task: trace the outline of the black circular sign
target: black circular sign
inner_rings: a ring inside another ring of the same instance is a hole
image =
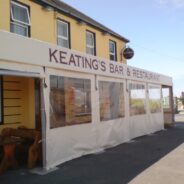
[[[125,59],[131,59],[134,55],[134,50],[129,47],[127,48],[125,48],[123,52],[123,55]]]

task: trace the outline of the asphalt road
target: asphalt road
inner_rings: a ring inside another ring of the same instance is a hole
[[[175,122],[183,122],[184,124],[184,111],[180,111],[179,113],[175,115]]]
[[[58,170],[43,176],[38,175],[30,173],[27,169],[22,168],[18,170],[12,170],[7,172],[0,176],[0,184],[67,184],[125,184],[131,181],[138,175],[169,153],[184,142],[184,123],[176,123],[173,127],[156,133],[148,136],[143,136],[135,139],[129,143],[125,143],[113,148],[108,149],[104,152],[100,154],[92,155],[88,155],[71,161],[64,164],[60,165]],[[184,115],[178,114],[175,119],[180,121],[184,120]]]

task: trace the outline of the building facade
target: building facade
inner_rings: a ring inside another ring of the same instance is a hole
[[[17,1],[5,0],[1,0],[0,15],[2,18],[0,22],[0,29],[4,30],[32,38],[40,40],[58,45],[75,50],[93,55],[100,57],[125,63],[125,59],[121,55],[121,50],[125,45],[128,41],[128,40],[97,22],[69,6],[58,0],[21,0]]]
[[[122,50],[126,45],[129,40],[125,38],[73,8],[58,0],[0,0],[0,7],[0,107],[0,130],[9,127],[18,128],[16,127],[24,126],[30,129],[38,129],[42,134],[43,167],[47,169],[51,168],[61,163],[86,154],[94,153],[119,144],[139,136],[155,132],[164,128],[164,119],[162,101],[162,86],[172,88],[172,79],[166,76],[126,65],[126,61],[122,56]]]
[[[121,49],[124,48],[128,40],[102,25],[76,10],[60,1],[45,1],[23,0],[18,1],[6,0],[2,0],[0,6],[0,29],[6,31],[32,39],[35,39],[57,45],[70,49],[100,57],[110,60],[126,63],[126,60],[121,55]],[[19,123],[25,121],[34,123],[34,110],[27,110],[23,108],[26,112],[19,110],[18,104],[24,105],[27,102],[19,102],[19,96],[25,96],[19,92],[14,91],[16,100],[12,100],[12,103],[8,98],[8,103],[12,104],[12,106],[17,106],[15,110],[11,109],[11,116],[6,116],[6,111],[10,112],[10,108],[3,109],[4,117],[2,117],[4,124],[9,123]],[[30,108],[35,106],[34,101],[34,80],[18,78],[14,81],[21,84],[14,90],[20,90],[22,84],[26,88],[25,93],[30,90],[29,104]],[[3,83],[5,89],[6,83],[10,82],[12,77],[4,77]],[[23,116],[32,117],[29,121]],[[6,100],[4,100],[4,104],[6,105]],[[5,91],[3,95],[7,95]],[[12,90],[7,87],[7,90]],[[27,84],[27,87],[23,84]],[[19,81],[24,80],[26,81]]]

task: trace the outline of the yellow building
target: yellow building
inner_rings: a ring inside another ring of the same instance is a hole
[[[99,23],[64,3],[58,0],[37,0],[20,0],[16,1],[10,0],[0,0],[0,29],[3,30],[27,37],[47,42],[78,51],[107,59],[126,63],[126,61],[122,56],[121,52],[128,40]],[[37,82],[32,79],[16,77],[5,76],[1,79],[3,84],[4,104],[2,120],[4,125],[9,124],[25,124],[31,127],[35,126],[33,122],[35,122],[34,109],[35,104],[34,102],[35,96],[34,89],[36,86]],[[29,108],[24,106],[29,102]],[[5,126],[1,126],[0,130],[4,127]],[[27,94],[29,94],[29,98],[27,98]]]
[[[66,47],[75,50],[82,52],[91,54],[96,56],[121,62],[125,63],[126,62],[121,56],[121,49],[124,48],[128,40],[106,27],[85,15],[73,8],[62,2],[58,0],[20,0],[16,1],[10,0],[1,0],[0,13],[0,29],[5,30],[12,32],[35,39],[36,39]]]
[[[26,137],[25,131],[36,130],[41,133],[42,140],[37,140],[37,144],[42,144],[42,164],[45,169],[49,169],[61,163],[83,155],[93,153],[124,142],[133,138],[163,129],[163,110],[161,102],[161,90],[162,86],[171,89],[172,83],[172,78],[163,75],[128,66],[122,52],[129,40],[125,38],[66,4],[58,0],[0,0],[0,131],[3,135],[7,127],[11,127],[16,132],[23,129],[24,133],[19,133],[15,135]],[[171,107],[167,109],[170,114]],[[28,162],[32,159],[29,157]]]

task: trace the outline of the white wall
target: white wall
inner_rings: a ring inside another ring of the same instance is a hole
[[[151,133],[163,129],[163,112],[155,114],[151,114],[148,108],[146,114],[143,115],[129,116],[129,95],[126,87],[124,88],[125,92],[125,117],[105,122],[100,122],[98,92],[95,88],[96,83],[95,80],[99,80],[101,79],[115,81],[123,81],[125,85],[128,80],[136,80],[145,84],[154,83],[160,86],[163,84],[172,86],[172,78],[159,74],[110,61],[108,61],[103,58],[99,58],[75,51],[60,47],[59,46],[20,36],[10,33],[4,31],[0,31],[0,72],[3,72],[4,69],[9,70],[14,70],[22,72],[32,72],[39,73],[45,80],[47,86],[44,90],[44,96],[46,111],[46,141],[46,151],[46,163],[46,167],[50,168],[71,159],[100,150],[111,147],[129,140],[135,137]],[[49,99],[50,92],[49,79],[50,74],[91,79],[92,99],[92,122],[87,124],[75,125],[51,129],[50,130],[49,113],[50,104]],[[69,64],[71,55],[77,55],[95,62],[98,66],[98,69],[92,68],[81,67],[82,65]],[[51,58],[50,50],[53,54],[56,50],[56,54]],[[64,59],[60,57],[60,52],[64,54]],[[111,71],[111,66],[115,69],[118,69],[114,72]],[[117,70],[120,68],[120,72]]]
[[[139,136],[152,133],[159,130],[162,130],[164,126],[163,117],[163,112],[151,114],[148,107],[148,101],[146,107],[146,114],[133,116],[129,116],[129,93],[127,89],[126,80],[114,78],[99,76],[98,75],[95,79],[95,75],[59,70],[47,69],[46,71],[47,79],[46,77],[47,88],[45,91],[47,96],[46,101],[47,128],[46,147],[47,169],[51,168],[57,165],[80,156],[88,154],[97,152],[104,149],[115,146],[122,143]],[[49,108],[50,104],[49,99],[49,75],[54,75],[78,78],[89,79],[91,80],[91,86],[92,94],[91,98],[92,108],[92,122],[87,124],[74,125],[50,129],[49,114]],[[99,107],[99,92],[96,88],[96,81],[107,81],[122,82],[124,83],[125,105],[125,117],[113,120],[100,122]]]

